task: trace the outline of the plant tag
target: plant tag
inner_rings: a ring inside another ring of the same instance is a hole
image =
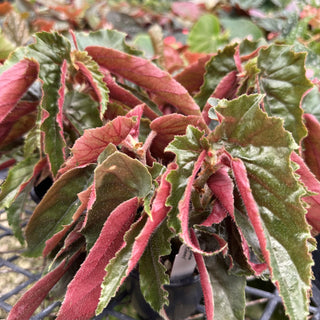
[[[184,244],[180,247],[179,253],[177,254],[173,263],[170,279],[174,281],[180,278],[187,277],[192,275],[196,266],[196,262],[192,251]]]

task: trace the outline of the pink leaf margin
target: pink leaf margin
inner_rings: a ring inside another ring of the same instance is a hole
[[[13,307],[10,312],[7,320],[29,320],[30,318],[37,308],[45,298],[49,292],[53,287],[61,278],[73,263],[78,256],[76,253],[68,262],[65,260],[55,269],[46,275],[41,279],[23,295]]]
[[[31,84],[38,78],[39,69],[39,65],[36,61],[29,59],[24,59],[19,62],[7,70],[3,72],[0,76],[0,117],[0,124],[7,117],[9,113],[13,111],[16,105],[23,96],[28,89]]]
[[[90,318],[95,315],[95,310],[98,304],[101,291],[101,284],[106,273],[105,268],[109,261],[114,257],[116,253],[122,246],[124,242],[124,235],[129,229],[134,220],[139,204],[138,198],[136,197],[120,204],[117,208],[113,210],[109,217],[106,221],[98,238],[91,250],[88,256],[72,281],[68,286],[66,296],[58,315],[57,320],[73,319],[75,313],[78,320],[85,320]]]

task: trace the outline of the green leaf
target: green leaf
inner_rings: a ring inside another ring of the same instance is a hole
[[[135,47],[142,51],[144,53],[144,57],[148,59],[152,59],[154,56],[154,50],[151,38],[148,34],[141,33],[143,34],[140,34],[136,35],[133,42],[134,42]]]
[[[33,184],[32,183],[28,183],[28,184],[23,191],[19,193],[19,194],[7,210],[7,216],[8,222],[12,229],[15,237],[16,237],[23,246],[24,243],[24,238],[22,230],[21,221],[21,216],[23,212],[25,212],[26,207],[30,201],[30,192],[32,188]]]
[[[180,221],[177,216],[179,211],[178,205],[184,194],[187,184],[187,180],[191,175],[196,161],[204,148],[201,140],[203,139],[204,133],[189,125],[184,136],[176,136],[174,140],[169,144],[165,150],[175,153],[176,157],[176,162],[179,168],[169,173],[167,180],[172,184],[171,193],[166,203],[167,206],[171,206],[171,209],[168,214],[168,224],[178,232],[181,230]]]
[[[171,251],[171,247],[170,240],[173,235],[165,222],[161,224],[161,225],[152,236],[144,253],[139,262],[139,275],[141,292],[146,300],[156,312],[157,310],[158,314],[164,306],[169,304],[168,297],[168,292],[164,289],[164,285],[170,283],[169,277],[166,272],[167,268],[161,263],[160,259],[162,256],[169,255]]]
[[[106,268],[106,275],[101,285],[102,289],[99,303],[96,310],[96,315],[100,314],[109,303],[112,297],[114,297],[118,289],[124,280],[125,279],[128,266],[132,254],[132,250],[135,239],[139,234],[144,226],[146,221],[147,216],[146,214],[143,218],[134,223],[130,229],[125,236],[125,245],[116,255],[109,263]]]
[[[3,34],[1,30],[0,32],[0,58],[1,60],[5,60],[9,55],[15,48],[14,44],[7,39]]]
[[[195,96],[195,100],[202,110],[206,103],[209,98],[222,79],[230,72],[237,69],[236,68],[234,60],[235,49],[236,45],[231,45],[226,47],[221,51],[218,52],[217,55],[213,56],[206,65],[206,72],[204,76],[204,82],[200,89],[200,92]]]
[[[212,53],[216,52],[217,50],[227,43],[227,35],[221,33],[220,29],[220,25],[219,21],[217,17],[211,14],[206,14],[201,16],[191,29],[187,39],[187,43],[191,51],[197,52]]]
[[[28,181],[32,176],[34,167],[38,161],[38,157],[34,155],[24,159],[11,169],[10,169],[7,177],[5,181],[1,186],[0,201],[0,208],[10,207],[13,201],[18,194],[20,185]]]
[[[305,53],[295,53],[287,46],[272,45],[269,47],[261,50],[258,57],[258,67],[261,71],[260,76],[260,80],[261,92],[266,94],[265,101],[265,108],[269,116],[277,116],[283,119],[285,129],[291,132],[296,142],[299,143],[303,137],[305,137],[307,132],[302,120],[302,110],[300,107],[300,102],[303,95],[312,85],[305,75]]]
[[[28,223],[26,230],[26,238],[28,245],[28,249],[25,255],[32,256],[36,256],[41,254],[45,246],[45,242],[58,232],[62,230],[64,226],[71,223],[73,215],[81,204],[77,194],[87,189],[93,180],[93,175],[94,165],[90,165],[83,168],[76,168],[67,172],[58,179],[47,192],[42,200],[36,208],[31,218]]]
[[[89,129],[98,127],[102,126],[102,122],[99,116],[98,103],[92,99],[89,95],[75,91],[71,91],[66,94],[64,103],[63,108],[65,113],[67,117],[80,134],[81,136],[85,129]]]
[[[45,132],[45,151],[48,155],[52,172],[55,175],[64,161],[63,151],[64,147],[64,142],[60,134],[60,128],[57,122],[56,118],[59,111],[58,100],[60,96],[59,92],[61,79],[61,67],[64,60],[70,61],[70,53],[71,45],[67,39],[55,32],[51,33],[42,32],[36,34],[36,43],[29,46],[27,49],[26,53],[28,57],[32,57],[38,61],[40,65],[40,69],[39,76],[42,81],[43,97],[41,104],[41,107],[48,113],[40,128]]]
[[[107,109],[107,104],[109,100],[109,90],[104,80],[104,76],[99,69],[99,65],[90,57],[86,51],[74,51],[73,54],[73,59],[74,59],[73,63],[78,67],[80,71],[90,84],[98,98],[100,105],[100,118],[102,119],[104,114]]]
[[[308,113],[313,115],[318,119],[316,120],[320,121],[320,93],[317,87],[315,87],[303,98],[302,103],[302,107],[305,113]]]
[[[248,37],[252,40],[257,40],[264,36],[263,35],[262,30],[258,27],[252,22],[248,19],[244,18],[221,18],[220,21],[221,25],[227,30],[228,30],[230,39],[243,39]]]
[[[262,97],[258,95],[243,96],[231,101],[222,100],[216,109],[224,119],[214,132],[215,141],[221,139],[225,148],[234,158],[241,159],[246,168],[253,196],[258,206],[263,229],[270,258],[270,267],[273,281],[279,284],[280,294],[283,298],[287,313],[292,319],[302,319],[308,312],[308,296],[310,287],[312,259],[306,242],[311,238],[309,227],[305,218],[305,210],[301,198],[305,193],[304,187],[299,184],[291,166],[290,155],[296,146],[290,134],[283,128],[281,119],[267,116],[259,107]]]
[[[233,275],[228,272],[228,267],[221,254],[204,258],[210,278],[211,285],[213,289],[214,297],[214,320],[241,320],[245,318],[245,302],[246,304],[245,296],[246,276],[237,276]]]
[[[91,46],[101,46],[118,50],[130,54],[137,55],[141,55],[141,52],[131,47],[125,42],[126,34],[117,30],[105,29],[106,30],[101,30],[93,32],[88,33],[82,32],[77,32],[75,33],[78,49],[81,51],[85,50],[86,47]]]
[[[87,216],[87,220],[82,232],[86,237],[88,249],[89,247],[90,249],[97,239],[104,223],[112,211],[121,203],[134,197],[145,197],[149,192],[152,186],[152,178],[149,172],[145,166],[137,160],[131,158],[125,154],[120,152],[116,152],[112,154],[97,167],[95,171],[95,183],[96,199],[92,207]]]
[[[319,78],[320,76],[320,58],[319,54],[320,52],[316,48],[312,48],[312,46],[311,45],[307,46],[303,45],[303,44],[296,40],[298,38],[294,38],[295,41],[293,43],[292,48],[295,52],[299,52],[303,53],[307,52],[306,60],[305,61],[305,65],[306,69],[311,69],[313,73],[313,77],[315,77]]]
[[[38,119],[35,124],[31,130],[30,130],[26,136],[24,144],[24,156],[26,157],[30,157],[36,151],[38,151],[38,153],[41,149],[41,137],[40,122]]]

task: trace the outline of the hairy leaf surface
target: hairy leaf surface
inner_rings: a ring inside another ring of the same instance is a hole
[[[206,64],[206,72],[204,76],[204,82],[200,89],[200,92],[195,96],[195,100],[198,104],[202,111],[207,101],[216,88],[220,82],[227,74],[236,69],[234,58],[235,50],[236,45],[231,45],[226,47],[222,51],[218,51],[217,55],[213,56]]]
[[[170,283],[169,277],[166,272],[167,268],[161,263],[160,258],[163,256],[169,255],[171,251],[171,247],[170,240],[173,234],[168,228],[166,223],[164,222],[159,227],[152,236],[139,262],[139,278],[141,291],[146,300],[151,306],[156,311],[159,313],[166,303],[168,306],[168,292],[164,289],[164,285]]]
[[[71,158],[66,161],[66,166],[61,169],[60,172],[61,173],[65,172],[71,168],[82,165],[90,163],[96,162],[101,152],[106,148],[109,143],[112,143],[116,145],[120,144],[127,136],[135,125],[135,121],[130,118],[119,116],[102,127],[91,129],[85,130],[84,134],[76,141],[72,149],[73,154]]]
[[[96,63],[85,51],[80,52],[76,50],[73,55],[74,61],[73,63],[80,72],[89,83],[98,99],[100,106],[100,118],[102,119],[105,112],[107,108],[107,104],[109,100],[109,96],[108,95],[109,91],[104,81],[104,75],[100,72],[99,67]]]
[[[242,320],[245,316],[245,295],[244,295],[246,283],[246,278],[243,276],[239,276],[231,275],[228,271],[228,265],[224,261],[222,254],[209,257],[204,257],[210,278],[210,280],[214,295],[214,307],[215,311],[214,318],[216,320],[223,320],[227,319],[234,320]]]
[[[305,193],[304,189],[297,181],[291,167],[290,154],[296,146],[290,134],[283,129],[281,119],[269,117],[258,108],[262,96],[253,95],[251,96],[243,96],[230,102],[223,100],[215,110],[222,115],[223,120],[214,133],[216,140],[222,140],[226,149],[236,161],[243,161],[250,185],[244,186],[241,196],[247,195],[248,199],[252,197],[258,209],[257,224],[250,218],[259,239],[261,248],[269,265],[273,280],[277,283],[288,314],[293,319],[299,319],[308,313],[307,304],[310,284],[312,259],[307,247],[307,242],[310,237],[309,227],[306,222],[304,209],[301,198]],[[251,210],[251,204],[247,203],[247,210]],[[252,191],[252,196],[248,194]]]
[[[287,46],[272,45],[265,49],[261,49],[258,58],[258,67],[261,71],[260,76],[260,81],[262,92],[266,93],[265,100],[265,108],[269,116],[278,116],[284,120],[284,127],[291,132],[296,142],[299,143],[302,138],[306,136],[306,129],[303,123],[302,116],[302,110],[300,104],[303,94],[313,86],[305,75],[305,53],[295,53]]]
[[[112,297],[114,297],[118,289],[125,279],[129,274],[128,269],[128,264],[132,255],[132,247],[135,239],[141,231],[146,221],[147,215],[145,215],[136,222],[131,226],[130,230],[126,233],[125,238],[125,243],[123,247],[119,250],[114,258],[110,262],[106,268],[106,275],[103,281],[101,294],[98,306],[96,310],[96,314],[100,314],[109,303]]]
[[[9,207],[19,192],[19,186],[23,184],[28,182],[31,178],[33,174],[34,167],[38,161],[38,157],[34,155],[26,158],[20,162],[15,166],[11,168],[9,172],[5,182],[1,185],[0,202],[0,208]]]
[[[61,262],[59,266],[47,274],[25,293],[14,306],[11,310],[7,319],[10,320],[29,320],[33,314],[36,309],[38,308],[49,292],[53,287],[61,278],[70,267],[74,261],[74,258],[67,262],[66,260]]]
[[[86,259],[68,287],[64,301],[58,315],[57,320],[72,319],[76,313],[78,318],[84,319],[88,319],[94,316],[96,308],[98,304],[101,290],[101,284],[106,273],[105,268],[106,266],[123,244],[123,239],[124,235],[130,227],[134,220],[138,206],[138,199],[136,197],[120,204],[110,215],[108,219],[105,223],[95,244],[92,248]]]
[[[146,197],[150,190],[152,185],[152,178],[147,168],[137,160],[131,158],[125,154],[120,152],[114,152],[95,169],[95,190],[96,198],[91,209],[88,213],[82,233],[86,236],[88,249],[89,247],[90,249],[97,239],[103,225],[112,211],[121,203],[134,197]]]
[[[200,111],[199,108],[185,88],[172,78],[170,74],[160,69],[149,61],[142,58],[133,56],[116,50],[103,47],[91,47],[93,46],[85,48],[88,52],[97,63],[111,72],[123,77],[144,88],[176,107],[178,110],[187,115],[200,115]]]
[[[181,228],[180,223],[177,217],[179,212],[178,205],[184,194],[187,184],[187,179],[191,176],[194,166],[194,165],[203,149],[201,142],[204,133],[189,125],[184,136],[176,136],[174,140],[169,144],[165,151],[170,151],[176,154],[176,161],[178,168],[170,173],[167,178],[167,179],[172,185],[171,193],[166,203],[167,206],[171,206],[170,212],[168,213],[169,217],[168,222],[170,227],[174,228],[179,233]]]
[[[27,225],[26,232],[26,237],[28,245],[27,255],[32,256],[40,255],[45,246],[45,242],[49,239],[56,233],[63,229],[63,226],[72,222],[72,217],[81,203],[77,195],[80,192],[88,188],[88,186],[92,183],[93,177],[94,164],[83,168],[76,168],[63,175],[53,184],[35,210]]]
[[[33,60],[24,59],[13,66],[4,72],[0,76],[0,95],[1,99],[0,108],[0,123],[2,123],[9,114],[11,112],[14,110],[17,104],[29,87],[38,77],[39,67],[38,63]]]
[[[102,122],[99,116],[98,102],[92,99],[89,95],[75,91],[70,91],[66,94],[63,109],[66,116],[81,135],[83,134],[85,129],[89,129],[103,126],[102,125]]]

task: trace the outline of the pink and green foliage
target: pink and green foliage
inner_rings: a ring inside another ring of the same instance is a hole
[[[0,99],[11,103],[0,105],[0,134],[6,141],[0,145],[0,154],[9,155],[6,146],[13,144],[25,154],[23,161],[14,153],[17,163],[11,167],[0,194],[0,206],[8,208],[9,220],[21,242],[24,236],[19,230],[21,209],[25,206],[28,192],[37,181],[49,175],[55,181],[34,211],[25,230],[28,256],[45,255],[51,263],[49,273],[30,289],[10,312],[9,319],[28,319],[54,284],[66,272],[65,263],[79,269],[69,284],[58,317],[63,320],[72,317],[84,320],[102,312],[134,269],[139,269],[141,291],[152,307],[162,315],[169,298],[164,286],[169,283],[170,270],[164,266],[171,253],[171,243],[185,243],[194,253],[203,291],[208,319],[243,319],[245,310],[244,288],[246,275],[267,276],[277,285],[289,319],[307,319],[312,273],[311,247],[315,244],[312,236],[320,232],[319,169],[319,149],[316,137],[319,132],[319,124],[314,116],[302,113],[301,98],[312,86],[305,74],[305,54],[294,52],[286,45],[261,45],[247,40],[208,54],[195,63],[188,65],[175,76],[148,60],[124,42],[124,35],[116,31],[108,30],[89,34],[77,33],[73,35],[76,49],[72,49],[69,40],[57,33],[38,33],[34,44],[16,50],[0,69]],[[23,96],[38,78],[42,87],[42,96],[35,102],[26,101]],[[85,257],[81,267],[71,258],[80,253]],[[29,123],[21,132],[14,122],[20,124]],[[5,157],[3,166],[14,163]]]

